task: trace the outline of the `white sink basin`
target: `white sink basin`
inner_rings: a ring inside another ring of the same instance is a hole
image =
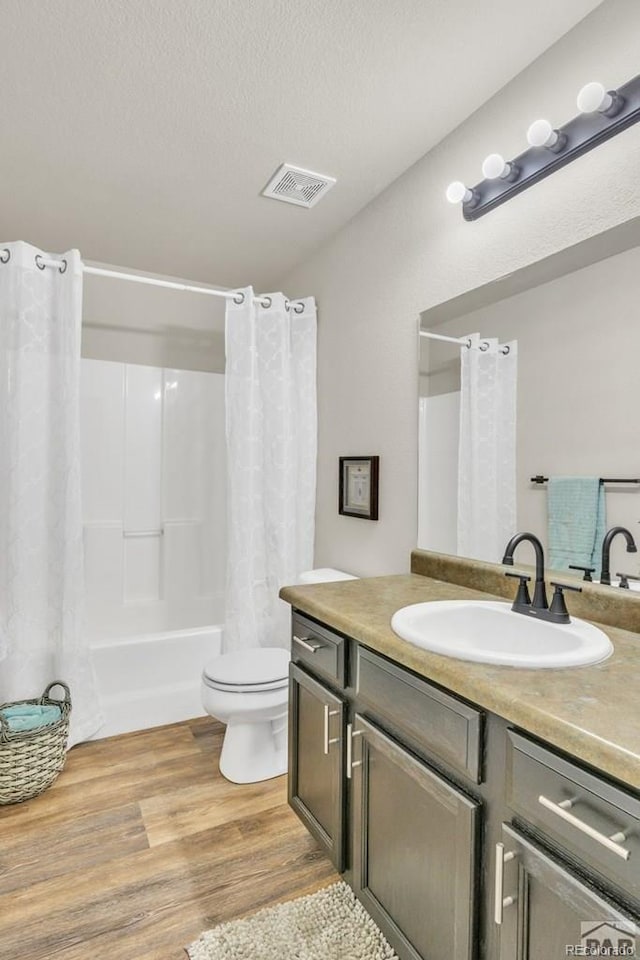
[[[554,624],[512,611],[508,603],[488,601],[433,601],[411,605],[398,610],[392,617],[391,626],[395,633],[413,645],[444,655],[464,660],[526,668],[558,668],[596,663],[609,658],[614,648],[604,632],[587,622],[574,618],[570,624]]]

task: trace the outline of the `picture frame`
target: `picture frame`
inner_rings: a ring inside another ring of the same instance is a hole
[[[345,456],[339,458],[339,514],[369,520],[378,520],[379,456]]]

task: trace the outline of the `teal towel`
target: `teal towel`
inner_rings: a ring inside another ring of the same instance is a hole
[[[41,705],[24,703],[3,708],[0,713],[11,731],[15,732],[29,730],[53,724],[60,720],[61,714],[60,708],[54,705]]]
[[[600,574],[602,543],[606,529],[606,507],[604,486],[597,477],[550,477],[548,485],[548,524],[549,568],[555,570],[567,570],[570,565],[576,565],[595,568],[594,578],[599,580]]]

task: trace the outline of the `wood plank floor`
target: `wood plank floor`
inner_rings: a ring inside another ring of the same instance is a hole
[[[0,959],[18,960],[185,960],[184,946],[216,923],[243,916],[261,907],[308,893],[338,879],[332,865],[286,805],[286,777],[244,787],[228,783],[219,773],[217,763],[224,727],[209,718],[205,718],[80,745],[70,750],[64,770],[49,791],[23,804],[0,806]]]

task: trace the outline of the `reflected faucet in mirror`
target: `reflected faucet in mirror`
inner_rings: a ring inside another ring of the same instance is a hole
[[[622,526],[616,526],[608,530],[603,540],[602,553],[601,573],[600,582],[606,585],[611,585],[610,564],[610,552],[612,542],[617,535],[622,535],[626,540],[626,547],[627,553],[637,553],[637,548],[633,537],[628,529]],[[626,575],[627,585],[628,589],[628,583],[629,575]]]
[[[619,587],[623,589],[630,589],[629,583],[630,579],[631,581],[640,583],[640,577],[635,575],[629,574],[622,572],[617,572],[616,577],[620,578]]]
[[[540,539],[532,533],[524,532],[513,536],[506,546],[503,558],[503,564],[511,566],[514,564],[513,555],[516,548],[523,541],[529,542],[533,547],[536,560],[536,575],[533,601],[529,597],[527,583],[531,578],[527,575],[523,575],[507,572],[506,576],[517,578],[519,582],[519,588],[512,607],[512,611],[555,623],[571,623],[564,597],[564,589],[580,593],[583,588],[572,585],[562,584],[554,581],[550,582],[554,588],[554,594],[550,608],[547,599],[544,575],[544,551]]]

